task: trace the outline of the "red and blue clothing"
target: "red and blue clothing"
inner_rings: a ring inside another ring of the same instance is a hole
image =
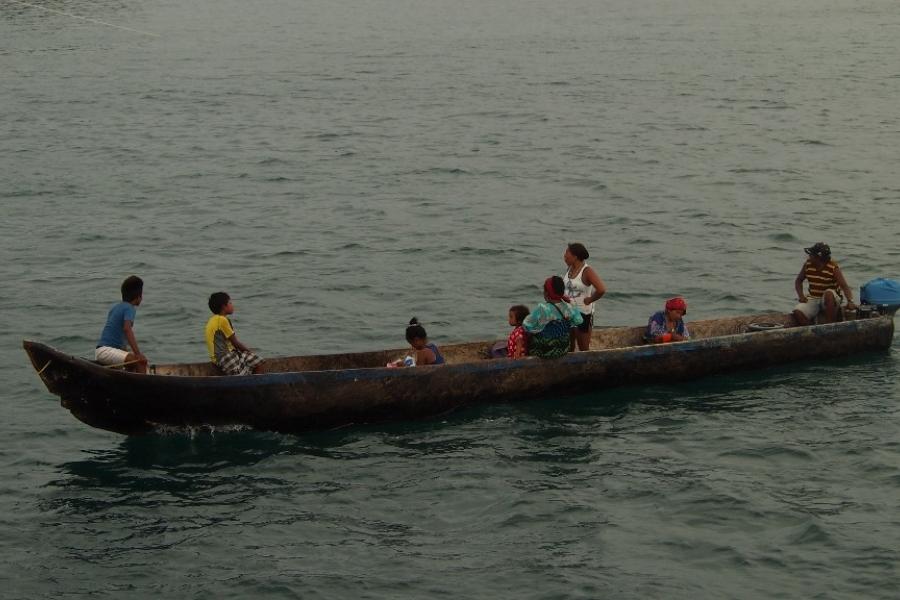
[[[507,357],[514,357],[518,341],[523,340],[524,355],[527,355],[527,339],[524,327],[520,325],[514,328],[510,334],[507,341]]]
[[[651,316],[648,322],[647,334],[646,337],[652,339],[667,333],[675,333],[687,339],[691,336],[683,319],[677,322],[672,332],[667,327],[666,311],[658,311]]]

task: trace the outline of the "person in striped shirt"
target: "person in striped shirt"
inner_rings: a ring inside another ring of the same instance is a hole
[[[795,288],[799,302],[793,310],[793,315],[798,325],[803,326],[815,323],[823,324],[837,321],[841,299],[845,296],[847,311],[857,308],[852,299],[852,292],[838,264],[832,260],[830,247],[821,241],[804,250],[808,257],[795,280]],[[803,280],[807,281],[808,295],[803,293]]]

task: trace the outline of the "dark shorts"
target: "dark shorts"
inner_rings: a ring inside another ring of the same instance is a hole
[[[587,333],[591,331],[593,326],[593,313],[587,314],[581,313],[583,321],[581,324],[574,328],[583,333]]]

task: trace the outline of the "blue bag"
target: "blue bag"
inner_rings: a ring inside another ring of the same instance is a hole
[[[528,345],[528,354],[544,358],[556,358],[564,355],[568,352],[570,343],[570,323],[557,306],[553,305],[560,314],[561,318],[549,322],[542,331],[531,336]]]
[[[889,306],[900,305],[900,282],[884,278],[876,278],[861,286],[860,291],[860,300],[862,304]]]

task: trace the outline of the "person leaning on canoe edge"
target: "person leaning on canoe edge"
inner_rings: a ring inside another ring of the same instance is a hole
[[[808,256],[795,280],[795,286],[798,302],[792,313],[797,325],[804,326],[814,323],[833,323],[840,319],[840,303],[842,297],[846,297],[846,310],[853,310],[857,307],[853,302],[851,290],[838,264],[832,260],[830,247],[821,241],[812,246],[803,249]],[[803,293],[803,280],[807,280],[808,296]]]
[[[208,305],[213,314],[208,321],[205,328],[205,339],[210,359],[225,375],[242,375],[259,374],[263,372],[263,359],[254,353],[238,339],[228,315],[233,314],[234,310],[233,302],[228,294],[224,292],[215,292],[209,297]]]
[[[684,320],[687,310],[687,304],[683,297],[677,296],[666,301],[664,309],[653,314],[649,319],[645,339],[650,343],[656,344],[683,341],[690,338],[690,334]]]

